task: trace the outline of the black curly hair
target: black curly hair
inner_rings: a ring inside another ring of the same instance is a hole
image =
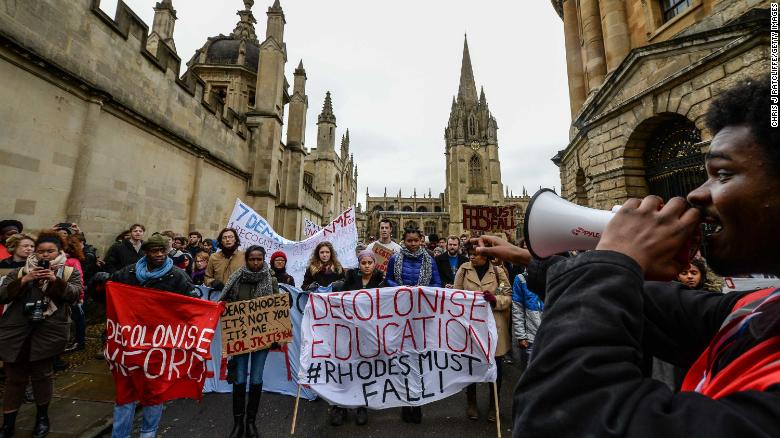
[[[760,79],[748,79],[741,82],[716,97],[709,107],[706,116],[706,123],[709,130],[714,135],[727,126],[733,126],[744,125],[748,126],[756,142],[764,148],[775,170],[780,163],[780,128],[770,126],[770,84],[768,76]]]

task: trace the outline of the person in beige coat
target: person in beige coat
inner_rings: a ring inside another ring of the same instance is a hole
[[[487,291],[495,295],[495,303],[493,307],[493,311],[498,337],[495,355],[497,367],[497,388],[501,389],[503,356],[511,350],[511,285],[504,270],[494,266],[486,256],[476,254],[476,248],[468,242],[464,248],[468,255],[470,261],[461,265],[456,274],[453,288],[470,291]],[[467,415],[469,419],[476,420],[480,417],[476,401],[476,391],[477,383],[468,386],[466,390],[467,398]],[[490,405],[487,420],[494,423],[497,415],[492,385],[490,385]]]
[[[236,230],[229,228],[225,228],[219,233],[217,241],[220,251],[210,255],[204,278],[204,285],[217,289],[222,289],[227,282],[231,275],[245,265],[245,261],[244,252],[239,249],[240,245],[240,241]]]

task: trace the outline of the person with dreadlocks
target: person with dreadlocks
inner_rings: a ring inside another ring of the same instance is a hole
[[[387,273],[385,281],[388,286],[424,286],[441,287],[442,285],[437,266],[432,256],[430,256],[422,244],[423,240],[423,235],[419,229],[413,228],[405,228],[403,235],[403,245],[400,251],[389,259],[387,267]],[[421,407],[415,406],[413,407],[402,407],[401,416],[403,422],[420,423],[422,419]]]
[[[265,364],[269,349],[264,349],[248,353],[235,355],[230,357],[228,366],[229,380],[233,385],[233,407],[234,425],[229,437],[238,438],[246,434],[246,438],[255,438],[259,436],[255,421],[262,392],[262,378]],[[220,301],[230,302],[251,300],[258,297],[279,293],[278,281],[265,261],[266,250],[261,246],[252,245],[244,253],[245,265],[241,267],[230,276],[224,287]],[[249,398],[245,408],[247,376],[249,371]]]

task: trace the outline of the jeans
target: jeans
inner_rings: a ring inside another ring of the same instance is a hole
[[[234,383],[239,385],[246,384],[247,380],[247,374],[251,356],[250,385],[257,385],[262,384],[263,379],[262,378],[264,366],[268,353],[268,349],[248,353],[234,356],[230,359],[236,361],[236,380]]]
[[[137,402],[134,402],[121,405],[115,405],[113,423],[112,438],[129,438],[132,431],[135,410]],[[163,411],[163,404],[148,406],[143,407],[143,418],[140,433],[140,438],[154,438],[156,434]]]
[[[80,346],[84,346],[85,342],[86,323],[85,316],[82,305],[77,303],[72,305],[71,306],[71,317],[74,323],[75,327],[75,342]]]

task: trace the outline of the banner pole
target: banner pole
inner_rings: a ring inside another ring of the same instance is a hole
[[[299,406],[300,394],[300,384],[298,384],[297,387],[297,394],[295,403],[294,408],[294,412],[292,422],[291,430],[290,434],[294,436],[296,426],[297,416]]]
[[[494,400],[496,412],[496,418],[497,438],[502,438],[501,431],[501,426],[500,415],[499,402],[497,382],[493,381],[492,383],[494,391]]]

